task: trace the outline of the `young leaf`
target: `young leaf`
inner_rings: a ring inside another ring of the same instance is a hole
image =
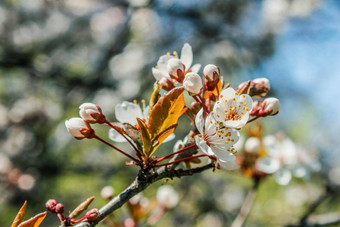
[[[145,155],[149,155],[152,151],[152,145],[151,141],[150,134],[147,127],[145,123],[142,119],[137,118],[138,126],[139,124],[141,134],[142,136],[144,151]]]
[[[152,144],[153,148],[152,151],[154,151],[149,154],[149,155],[153,155],[152,154],[158,147],[161,143],[160,141],[164,141],[171,133],[173,133],[176,128],[178,124],[173,124],[175,125],[172,125],[161,132],[154,138],[153,137]]]
[[[46,210],[45,212],[38,214],[30,219],[26,221],[21,223],[18,227],[39,227],[42,221],[43,221],[47,214]]]
[[[87,208],[91,203],[94,199],[96,197],[92,196],[82,203],[75,208],[69,216],[70,219],[72,219],[80,215],[83,211],[87,209]]]
[[[149,114],[150,112],[151,111],[153,107],[157,102],[160,97],[160,89],[162,88],[162,84],[158,84],[158,82],[156,81],[153,87],[153,92],[150,99],[149,106]]]
[[[171,126],[176,124],[178,119],[180,116],[185,105],[183,93],[184,89],[183,86],[179,88],[175,88],[170,92],[162,97],[158,101],[151,111],[148,123],[149,127],[149,131],[152,139],[156,138],[159,134]],[[157,142],[162,143],[166,137],[162,136],[162,138],[159,138]]]
[[[27,202],[26,200],[23,205],[20,209],[15,218],[11,226],[11,227],[15,227],[19,226],[19,225],[23,220],[25,213]]]

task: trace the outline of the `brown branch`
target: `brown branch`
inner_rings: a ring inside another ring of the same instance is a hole
[[[111,213],[119,208],[127,202],[127,201],[140,192],[146,189],[148,186],[157,181],[165,178],[169,178],[173,179],[175,177],[179,178],[183,176],[189,176],[215,167],[215,163],[211,163],[200,167],[185,170],[181,169],[173,169],[163,168],[155,173],[151,173],[145,172],[141,170],[136,178],[132,184],[108,203],[99,210],[100,216],[96,221],[92,222],[84,221],[74,226],[77,227],[91,227],[95,226],[102,220]]]
[[[254,178],[254,183],[252,188],[250,189],[244,202],[237,216],[231,225],[231,227],[242,227],[244,224],[247,218],[252,207],[256,197],[257,191],[260,181],[261,180],[255,179]]]

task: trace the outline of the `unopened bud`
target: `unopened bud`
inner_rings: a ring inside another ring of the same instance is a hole
[[[279,100],[276,98],[272,97],[264,100],[262,104],[262,108],[259,113],[261,115],[267,116],[268,115],[274,115],[278,113],[279,112],[280,104]]]
[[[172,78],[163,77],[160,81],[159,79],[159,83],[162,84],[162,89],[166,90],[164,91],[169,91],[173,89],[174,87],[175,89],[175,86],[172,80],[170,79]]]
[[[203,75],[205,76],[206,80],[211,81],[215,81],[219,80],[220,75],[220,71],[219,67],[216,67],[218,66],[211,64],[209,64],[205,66],[203,70]]]
[[[256,96],[263,97],[269,92],[270,88],[270,83],[268,79],[266,78],[257,78],[252,81],[250,88],[250,96]]]
[[[168,61],[168,63],[167,68],[169,73],[171,77],[175,79],[180,83],[182,83],[184,79],[185,68],[184,64],[180,60],[176,58],[173,58]]]
[[[69,133],[77,139],[90,138],[92,138],[94,134],[93,128],[92,130],[89,126],[89,125],[86,124],[83,119],[79,118],[72,118],[70,119],[65,121],[65,125]]]
[[[251,116],[254,116],[258,114],[261,108],[261,102],[257,100],[253,102],[252,111],[250,113]]]
[[[186,74],[183,82],[183,86],[186,91],[188,91],[190,95],[194,96],[199,94],[202,92],[203,86],[202,80],[200,76],[196,73],[191,72],[187,74]]]
[[[64,211],[64,205],[60,203],[58,203],[55,208],[56,213],[58,213],[62,214]]]
[[[56,209],[57,201],[53,199],[49,199],[45,204],[46,207],[50,212],[55,213],[56,213]]]
[[[193,102],[190,107],[190,109],[192,112],[192,113],[196,115],[202,107],[200,103],[196,102]]]
[[[93,221],[99,218],[100,214],[98,209],[94,208],[87,212],[85,216],[88,221]]]
[[[260,150],[260,140],[256,137],[251,137],[249,138],[248,138],[245,144],[245,148],[244,146],[245,151],[249,153],[258,154]]]
[[[83,103],[83,104],[79,106],[80,112],[79,110],[79,115],[80,115],[82,119],[88,121],[92,123],[104,123],[105,121],[105,117],[102,113],[101,109],[98,105],[91,103]]]

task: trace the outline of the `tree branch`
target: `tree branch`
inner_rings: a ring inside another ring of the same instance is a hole
[[[252,207],[256,197],[257,191],[260,181],[261,180],[255,179],[254,182],[253,186],[249,191],[245,200],[237,216],[234,220],[231,226],[232,227],[242,227]]]
[[[175,177],[179,178],[183,176],[189,176],[215,167],[215,163],[211,163],[200,167],[185,170],[181,169],[176,169],[178,170],[173,169],[163,168],[154,173],[145,172],[141,170],[136,178],[131,185],[118,195],[115,197],[108,203],[99,210],[100,216],[96,221],[92,222],[84,221],[76,225],[76,227],[91,227],[96,226],[96,224],[102,220],[111,213],[119,208],[127,202],[127,201],[140,192],[146,189],[148,186],[157,181],[165,178],[169,178],[173,179]]]

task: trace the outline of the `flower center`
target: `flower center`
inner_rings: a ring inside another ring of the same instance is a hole
[[[226,120],[240,120],[242,118],[241,114],[240,116],[236,110],[236,107],[231,107],[230,106],[229,111],[226,109],[223,111],[225,112]]]

